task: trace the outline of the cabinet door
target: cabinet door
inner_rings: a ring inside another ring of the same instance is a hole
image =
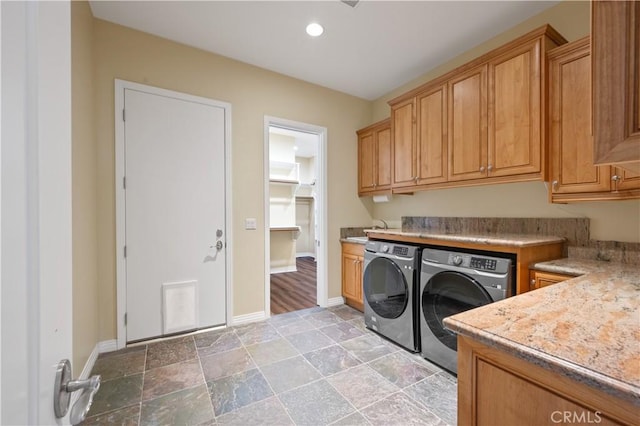
[[[640,173],[620,168],[615,168],[614,171],[615,174],[612,179],[615,183],[614,189],[618,191],[631,190],[636,190],[640,189]]]
[[[597,164],[607,164],[632,162],[628,167],[640,172],[640,1],[593,1],[591,13],[592,19],[592,40],[594,109],[593,114],[594,120],[595,160]]]
[[[376,149],[373,131],[362,134],[359,134],[358,145],[358,157],[359,179],[359,186],[358,191],[360,194],[375,190],[376,179],[375,160]]]
[[[541,172],[541,136],[540,39],[536,41],[513,50],[489,63],[489,84],[488,161],[487,168],[489,176],[508,176]]]
[[[448,82],[449,138],[448,155],[449,153],[448,178],[451,181],[482,178],[486,176],[487,154],[487,65],[483,65],[460,75]]]
[[[376,190],[390,189],[391,185],[391,130],[389,124],[384,128],[376,131],[376,154],[375,158],[376,180]]]
[[[361,257],[348,253],[343,253],[342,258],[342,292],[344,297],[358,301],[362,301],[361,278]]]
[[[573,278],[574,277],[570,276],[541,271],[531,270],[530,273],[530,290],[538,289],[544,287],[551,285]]]
[[[444,85],[416,96],[417,114],[417,168],[418,184],[427,184],[441,182],[445,182],[447,177],[447,99],[446,86]]]
[[[393,186],[410,186],[415,184],[416,173],[415,168],[415,130],[414,119],[415,101],[414,98],[393,106],[391,114],[392,118],[392,141],[393,163],[394,176],[393,179]]]
[[[549,56],[550,82],[549,97],[550,113],[550,159],[552,187],[552,194],[561,194],[595,192],[608,192],[611,188],[611,168],[607,166],[594,166],[593,139],[591,132],[591,82],[590,71],[591,67],[589,37],[565,45],[551,52]]]

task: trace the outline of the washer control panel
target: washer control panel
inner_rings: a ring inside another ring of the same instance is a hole
[[[495,271],[497,263],[496,259],[487,258],[479,257],[471,257],[470,263],[470,267],[474,269],[480,270]]]

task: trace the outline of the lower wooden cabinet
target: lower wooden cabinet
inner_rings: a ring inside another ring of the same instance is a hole
[[[535,270],[530,270],[530,290],[533,290],[555,284],[559,282],[574,278],[574,276],[567,275]]]
[[[342,295],[345,299],[346,304],[363,312],[363,294],[362,290],[363,282],[362,278],[364,258],[364,245],[360,244],[342,242]]]
[[[458,336],[458,425],[535,425],[574,424],[627,425],[637,424],[638,409],[630,403],[612,396],[597,389],[563,376],[517,357],[464,336]]]

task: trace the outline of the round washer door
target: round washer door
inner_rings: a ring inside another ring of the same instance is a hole
[[[364,272],[363,283],[364,296],[368,304],[374,312],[382,318],[393,319],[398,318],[405,310],[409,302],[409,288],[404,275],[398,265],[389,259],[382,257],[377,257],[368,264]]]
[[[461,273],[452,271],[444,271],[436,274],[427,282],[421,297],[422,313],[429,328],[435,337],[442,343],[452,350],[457,350],[457,335],[443,327],[443,318],[494,302],[487,291],[474,279]]]

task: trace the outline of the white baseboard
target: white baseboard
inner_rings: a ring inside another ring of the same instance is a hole
[[[88,379],[93,368],[99,354],[99,344],[96,345],[89,356],[79,377],[78,376],[78,380],[83,380]]]
[[[297,270],[296,266],[294,264],[293,266],[275,267],[270,268],[270,274],[275,274],[291,272],[296,272]]]
[[[296,257],[311,257],[315,259],[316,256],[315,253],[309,252],[301,252],[296,254]]]
[[[264,311],[259,311],[253,313],[235,316],[233,317],[233,321],[231,325],[238,325],[250,323],[260,321],[266,319],[267,317]]]
[[[345,303],[345,301],[343,297],[339,296],[340,297],[329,298],[327,301],[327,307],[339,306]]]
[[[111,340],[99,342],[97,345],[98,351],[100,353],[111,352],[117,350],[117,341],[118,340],[115,339]]]

